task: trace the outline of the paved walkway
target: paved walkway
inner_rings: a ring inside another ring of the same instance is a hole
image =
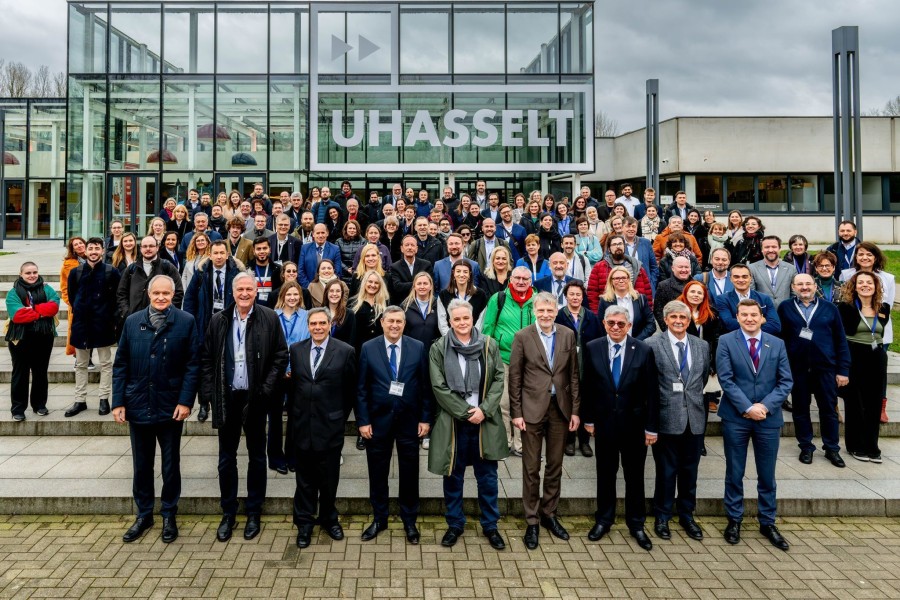
[[[321,534],[302,552],[294,546],[295,530],[287,518],[265,517],[261,535],[248,543],[239,536],[224,545],[215,541],[216,518],[181,516],[181,538],[167,546],[159,540],[160,524],[133,545],[122,544],[120,536],[131,520],[124,517],[0,517],[0,598],[60,597],[77,598],[119,597],[148,598],[461,598],[775,598],[900,598],[900,523],[890,519],[789,519],[780,526],[792,546],[788,554],[774,549],[747,522],[742,543],[732,548],[722,540],[723,519],[701,519],[707,538],[702,543],[691,541],[675,528],[672,542],[655,541],[650,554],[639,549],[620,524],[600,543],[587,542],[588,519],[566,519],[572,538],[566,543],[541,533],[541,548],[529,552],[521,541],[522,523],[505,519],[500,528],[508,543],[507,551],[495,552],[471,525],[457,546],[449,550],[438,545],[445,526],[439,517],[421,521],[422,545],[408,546],[397,522],[374,542],[363,544],[358,537],[366,523],[359,517],[343,521],[347,538],[337,543]]]

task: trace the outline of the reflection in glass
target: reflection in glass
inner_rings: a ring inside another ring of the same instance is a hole
[[[217,73],[265,73],[267,69],[267,55],[268,17],[265,5],[261,7],[237,5],[233,6],[228,3],[218,4],[217,23]]]
[[[466,93],[459,93],[453,95],[453,108],[466,111],[468,116],[463,122],[472,131],[474,115],[477,111],[484,109],[494,110],[497,114],[493,118],[485,119],[485,122],[491,124],[499,130],[501,126],[501,119],[500,112],[505,108],[505,96],[501,96]],[[488,146],[479,146],[474,143],[474,137],[485,138],[484,134],[479,133],[471,136],[466,144],[454,149],[454,162],[476,163],[480,162],[487,163],[506,162],[506,152],[500,144],[499,139],[494,143]]]
[[[269,104],[270,108],[269,119],[271,145],[270,152],[270,168],[274,170],[302,170],[306,168],[307,162],[306,153],[308,134],[308,84],[295,81],[280,81],[274,78],[271,82]]]
[[[485,4],[476,6],[456,5],[454,9],[454,73],[505,73],[504,54],[504,10],[502,5]]]
[[[307,6],[297,6],[271,5],[271,36],[270,73],[307,73],[309,68],[308,59],[309,11]]]
[[[68,236],[80,236],[86,238],[93,236],[106,236],[104,221],[104,175],[99,173],[70,173],[66,184],[67,199],[66,214],[67,224],[66,231]]]
[[[561,4],[560,9],[559,64],[561,73],[590,73],[593,68],[593,13],[591,4]]]
[[[159,92],[160,86],[157,79],[150,81],[113,81],[110,85],[109,100],[111,108],[109,123],[109,170],[136,169],[156,169],[160,165],[149,162],[154,152],[160,151],[159,121],[160,117]]]
[[[450,42],[449,38],[450,20],[450,5],[419,7],[413,4],[401,7],[400,18],[400,62],[401,74],[450,74]]]
[[[755,200],[753,176],[726,176],[727,202],[727,209],[732,210],[751,211],[755,210]]]
[[[213,166],[213,153],[217,143],[226,143],[230,138],[229,130],[223,126],[215,127],[213,123],[213,84],[202,80],[171,80],[165,85],[163,99],[165,131],[164,147],[175,155],[177,163],[164,163],[164,169],[192,170],[197,169],[211,170]]]
[[[104,73],[106,69],[106,34],[107,4],[90,4],[70,3],[69,7],[68,46],[68,65],[70,73]]]
[[[66,124],[65,104],[63,100],[51,102],[32,102],[30,108],[30,132],[29,177],[65,177],[65,146]]]
[[[2,153],[4,164],[4,177],[8,179],[25,177],[26,171],[26,162],[29,157],[27,131],[27,103],[23,102],[5,103],[3,107],[5,126]]]
[[[160,4],[138,4],[123,6],[112,4],[110,14],[111,21],[110,40],[110,73],[158,73],[160,68],[161,45],[160,34]]]
[[[106,101],[106,85],[103,81],[83,80],[70,76],[68,85],[69,101],[69,128],[67,132],[67,160],[69,169],[78,170],[105,169],[104,144],[106,138],[105,119],[107,110]]]
[[[862,175],[862,205],[864,211],[881,211],[883,207],[882,177],[878,175]]]
[[[775,175],[773,176],[759,176],[757,186],[758,194],[759,210],[766,212],[787,212],[787,177],[782,175]]]
[[[714,206],[713,210],[721,206],[722,198],[721,190],[722,180],[721,176],[702,176],[698,175],[695,180],[696,182],[696,204],[706,208],[708,204]]]
[[[508,73],[559,73],[559,60],[558,29],[559,25],[558,4],[530,4],[528,5],[509,5],[507,15],[507,29],[509,33],[506,44]]]
[[[224,81],[220,78],[217,89],[216,108],[216,123],[228,130],[231,139],[216,142],[216,170],[229,170],[232,166],[232,157],[237,153],[246,152],[254,157],[259,168],[265,169],[267,164],[266,154],[268,142],[266,125],[268,108],[267,87],[263,79],[251,78],[229,81]]]
[[[790,178],[791,196],[791,211],[817,212],[819,203],[818,194],[818,176],[814,175],[792,175]]]
[[[164,16],[166,72],[195,73],[213,73],[215,19],[212,6],[183,4],[166,4]]]

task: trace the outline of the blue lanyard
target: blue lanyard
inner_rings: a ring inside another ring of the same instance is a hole
[[[268,277],[269,267],[268,263],[264,270],[262,275],[260,275],[260,270],[259,272],[258,266],[254,265],[254,267],[256,274],[257,280],[261,282],[262,277]]]
[[[679,379],[681,379],[681,373],[683,373],[687,365],[688,350],[687,339],[685,337],[685,350],[683,354],[682,360],[679,366]]]
[[[291,339],[291,338],[299,320],[297,313],[293,313],[291,321],[286,320],[283,314],[279,315],[282,322],[283,330],[286,338],[289,344]],[[289,322],[292,324],[289,331],[287,326]]]
[[[862,306],[860,300],[856,299],[855,303],[858,310],[861,318],[866,325],[869,326],[868,322],[866,318],[862,312]],[[878,322],[877,309],[876,313],[873,319],[872,324],[870,328],[874,338]]]
[[[236,334],[238,341],[240,347],[243,343],[243,335],[241,329],[241,321],[238,315],[235,313],[236,329]],[[244,322],[246,328],[246,319]],[[249,319],[249,314],[248,317]]]

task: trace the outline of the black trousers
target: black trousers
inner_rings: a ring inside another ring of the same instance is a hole
[[[643,431],[621,427],[608,434],[604,433],[595,438],[595,449],[597,480],[597,509],[595,517],[597,523],[611,526],[615,520],[616,498],[616,484],[620,455],[626,488],[625,497],[626,524],[630,530],[642,529],[645,521],[646,504],[644,484],[644,470],[647,452]]]
[[[287,464],[286,456],[288,447],[284,438],[283,416],[285,401],[285,395],[289,386],[290,379],[282,379],[277,385],[273,400],[269,404],[267,416],[268,423],[267,438],[267,453],[269,466],[273,468],[283,464]]]
[[[12,415],[24,415],[29,401],[29,376],[31,376],[31,384],[30,401],[32,410],[36,411],[46,407],[48,394],[48,367],[53,344],[53,336],[36,334],[28,331],[19,342],[8,346],[12,362],[11,386],[10,391]]]
[[[690,433],[689,425],[682,434],[666,434],[660,433],[657,441],[652,447],[656,468],[654,499],[654,508],[657,520],[668,521],[672,516],[674,507],[679,517],[692,517],[696,506],[696,491],[699,466],[704,439],[704,434],[697,435]]]
[[[247,475],[247,496],[245,507],[247,515],[257,515],[261,513],[266,493],[267,478],[266,463],[266,406],[248,406],[248,395],[246,391],[232,391],[226,402],[226,423],[218,429],[219,445],[219,458],[218,467],[221,504],[224,515],[236,515],[238,508],[238,485],[237,452],[240,442],[242,430],[245,435],[249,461]]]
[[[575,443],[577,435],[577,441],[580,447],[590,443],[591,436],[585,429],[582,422],[576,432],[567,432],[566,443]]]
[[[369,473],[370,497],[375,521],[379,523],[387,523],[389,494],[388,483],[392,453],[395,445],[397,450],[399,485],[399,501],[401,521],[405,524],[415,524],[419,507],[419,439],[417,435],[418,423],[399,423],[395,420],[389,431],[373,430],[373,437],[366,442],[367,461]]]
[[[183,421],[170,420],[161,423],[151,424],[129,424],[130,436],[134,469],[133,486],[133,494],[137,510],[137,516],[143,518],[152,516],[154,507],[154,466],[157,442],[160,448],[162,473],[161,514],[164,518],[174,516],[177,512],[177,506],[181,491],[180,454],[180,445],[183,428]]]
[[[298,452],[303,460],[298,460],[295,475],[297,484],[294,498],[293,519],[297,526],[313,526],[316,522],[316,509],[318,504],[318,521],[321,526],[328,527],[338,522],[338,514],[335,504],[340,474],[341,445],[324,451],[302,450]]]
[[[879,441],[881,408],[886,370],[886,355],[881,346],[873,350],[869,344],[849,342],[851,358],[850,383],[840,391],[845,401],[845,442],[847,451],[873,456],[880,454]]]

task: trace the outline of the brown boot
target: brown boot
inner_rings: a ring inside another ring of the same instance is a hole
[[[880,421],[883,425],[889,422],[889,420],[888,416],[886,412],[886,406],[887,400],[885,397],[882,402],[882,407],[881,412]]]

